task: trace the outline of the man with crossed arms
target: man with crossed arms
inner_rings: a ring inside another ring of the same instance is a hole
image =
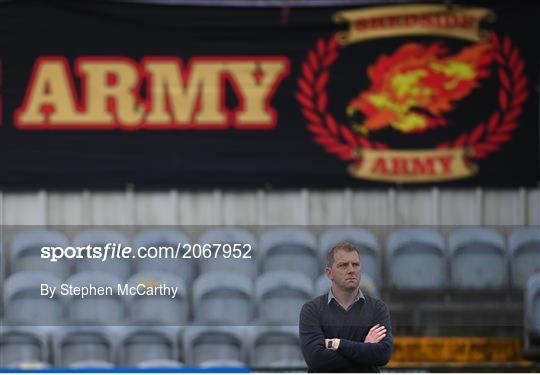
[[[359,287],[362,268],[359,250],[350,243],[342,242],[330,249],[327,255],[325,274],[333,282],[330,291],[303,305],[300,316],[299,329],[302,353],[307,364],[309,372],[379,372],[378,366],[383,366],[390,360],[393,344],[390,317],[385,303],[378,299],[363,294]]]

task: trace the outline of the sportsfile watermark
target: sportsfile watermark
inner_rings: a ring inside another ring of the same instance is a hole
[[[97,259],[103,262],[109,259],[211,259],[217,258],[234,259],[251,259],[253,247],[248,243],[205,243],[201,244],[179,243],[175,246],[141,246],[135,249],[130,246],[126,246],[120,243],[110,242],[102,246],[94,246],[90,244],[83,246],[45,246],[41,247],[40,254],[41,259],[45,259],[51,262],[56,262],[62,259]]]

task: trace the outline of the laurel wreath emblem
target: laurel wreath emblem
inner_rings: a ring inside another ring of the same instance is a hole
[[[328,96],[325,89],[329,79],[329,69],[338,57],[340,46],[334,34],[327,40],[321,38],[316,42],[316,47],[308,52],[306,58],[301,67],[301,75],[298,79],[298,89],[296,96],[304,116],[308,122],[307,128],[313,135],[315,142],[323,146],[326,151],[335,155],[344,160],[351,160],[355,158],[356,150],[360,148],[375,149],[391,149],[387,144],[370,140],[368,137],[353,133],[348,126],[340,123],[327,111]],[[470,133],[461,134],[456,139],[436,145],[439,149],[455,147],[468,148],[470,157],[478,159],[485,158],[489,153],[499,150],[503,144],[511,140],[511,134],[518,126],[517,120],[521,113],[523,105],[529,95],[527,88],[528,81],[525,75],[525,64],[520,55],[519,49],[512,45],[511,39],[507,36],[502,40],[493,31],[489,36],[493,47],[494,58],[498,65],[497,73],[501,85],[498,95],[498,107],[491,115],[487,121],[477,124]]]

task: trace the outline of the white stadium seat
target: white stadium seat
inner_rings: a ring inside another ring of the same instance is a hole
[[[525,286],[529,278],[533,275],[540,272],[540,227],[530,227],[528,228],[521,228],[514,231],[510,236],[508,240],[508,247],[511,257],[511,281],[513,287],[522,290]]]
[[[176,275],[182,278],[185,283],[190,283],[194,276],[194,270],[196,262],[192,259],[184,259],[182,256],[183,252],[180,250],[179,255],[176,259],[163,257],[159,258],[146,258],[138,259],[135,263],[135,272],[152,271],[161,271]],[[142,231],[135,236],[133,240],[133,245],[136,250],[142,247],[148,248],[153,247],[159,250],[159,247],[170,247],[176,250],[179,244],[183,245],[192,243],[189,237],[185,234],[175,229],[163,228],[156,228]]]
[[[448,241],[450,257],[450,274],[451,284],[454,289],[462,291],[492,291],[504,289],[508,287],[508,269],[507,256],[503,237],[495,229],[484,227],[465,227],[456,230],[449,235]]]
[[[258,305],[259,321],[263,323],[297,324],[299,320],[299,316],[302,305],[314,296],[314,286],[312,280],[302,273],[295,273],[288,271],[276,271],[266,273],[257,278],[255,288]]]
[[[194,320],[198,322],[209,323],[238,324],[247,324],[251,322],[254,314],[254,290],[253,283],[250,278],[241,274],[237,274],[222,272],[211,272],[202,275],[196,279],[193,285],[193,300]]]
[[[303,229],[291,228],[276,228],[268,230],[261,235],[260,244],[261,253],[260,258],[261,273],[277,271],[292,271],[296,273],[302,273],[314,280],[320,272],[320,267],[319,256],[317,248],[317,240],[313,234]]]
[[[66,258],[59,259],[53,263],[50,260],[41,258],[41,247],[60,247],[64,249],[69,245],[68,238],[63,234],[57,231],[42,229],[34,229],[21,232],[14,236],[11,242],[10,251],[10,258],[11,274],[22,271],[47,272],[63,280],[70,275],[72,266],[72,261]]]
[[[388,251],[387,255],[389,285],[397,291],[440,291],[445,287],[447,282],[445,241],[442,236],[436,231],[430,228],[422,227],[412,227],[399,229],[391,233],[388,237],[387,245]]]
[[[55,276],[45,272],[23,271],[12,275],[5,280],[4,287],[4,304],[6,320],[10,323],[21,324],[48,325],[61,324],[64,320],[64,299],[58,291],[61,281]],[[47,284],[51,287],[56,287],[57,290],[54,297],[42,296],[40,290],[41,284]]]
[[[126,236],[120,232],[112,229],[96,228],[81,231],[74,238],[72,243],[76,246],[87,246],[104,248],[109,243],[116,244],[123,247],[130,246],[130,242]],[[76,266],[76,272],[93,271],[106,272],[116,276],[123,280],[127,279],[131,273],[131,264],[134,259],[110,259],[110,255],[106,262],[101,259],[77,259]]]
[[[137,324],[183,325],[188,321],[189,315],[189,301],[186,288],[183,280],[176,275],[154,270],[139,273],[131,277],[127,283],[132,287],[137,287],[137,285],[143,285],[146,287],[154,287],[160,285],[178,288],[178,292],[173,299],[170,295],[130,295],[126,297],[126,302],[131,322]]]

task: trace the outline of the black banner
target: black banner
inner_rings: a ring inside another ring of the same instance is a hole
[[[539,178],[538,124],[539,4],[522,1],[461,2],[450,6],[435,2],[337,7],[277,8],[167,6],[87,1],[10,1],[0,3],[1,110],[0,143],[1,188],[74,187],[117,188],[129,183],[142,188],[364,187],[441,185],[447,187],[470,186],[502,187],[538,185]]]

